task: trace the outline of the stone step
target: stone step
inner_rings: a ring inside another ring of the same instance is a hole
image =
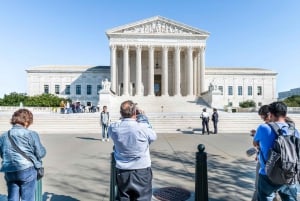
[[[101,132],[101,128],[99,122],[99,113],[69,114],[70,115],[58,114],[49,114],[42,113],[38,114],[34,114],[34,124],[29,128],[41,133],[51,133],[55,134],[64,133],[93,133],[97,134]],[[165,114],[153,113],[148,116],[151,124],[157,133],[185,133],[185,134],[202,132],[201,129],[201,119],[199,118],[199,114],[187,114],[173,113]],[[256,113],[242,113],[232,114],[220,112],[220,121],[218,125],[220,133],[246,133],[248,134],[251,129],[255,129],[262,122]],[[0,131],[2,132],[7,130],[11,127],[9,121],[11,115],[9,113],[0,115]],[[300,114],[291,114],[291,118],[296,122],[296,126],[300,124]],[[112,121],[115,121],[120,117],[116,114],[112,114]],[[213,127],[211,121],[210,122],[210,131]]]

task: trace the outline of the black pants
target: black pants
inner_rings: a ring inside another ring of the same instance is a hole
[[[133,170],[123,170],[117,169],[117,175],[118,197],[119,201],[151,201],[152,193],[152,171],[150,167],[149,168]]]
[[[213,121],[214,130],[214,134],[217,134],[218,133],[217,122],[218,121]]]
[[[205,132],[205,126],[208,134],[209,134],[209,124],[208,126],[209,122],[207,119],[203,119],[202,122],[202,134],[206,133]]]

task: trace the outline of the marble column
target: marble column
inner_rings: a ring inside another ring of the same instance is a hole
[[[168,92],[168,47],[165,46],[161,49],[163,50],[162,53],[162,96],[166,96],[169,95]]]
[[[200,72],[201,74],[200,70],[201,60],[201,49],[199,49],[199,51],[197,53],[197,95],[200,96],[201,96],[201,77]]]
[[[181,63],[180,58],[181,48],[178,46],[176,46],[175,49],[175,57],[174,55],[175,63],[174,61],[175,65],[175,70],[174,68],[175,73],[174,84],[175,85],[174,88],[174,94],[175,96],[179,96],[181,95],[180,88],[180,78],[181,80],[180,73],[180,61]]]
[[[111,76],[111,89],[115,94],[116,92],[116,82],[117,84],[116,75],[116,47],[115,45],[111,45],[110,47],[111,53],[111,62],[110,60],[111,66],[111,72],[110,70]]]
[[[148,51],[148,95],[150,96],[154,96],[154,48],[153,46],[149,46]]]
[[[188,67],[187,72],[187,96],[192,96],[193,94],[193,57],[192,59],[193,53],[193,49],[192,47],[188,47],[187,52],[188,50],[187,58],[188,56],[187,61],[187,69]]]
[[[125,96],[128,96],[129,94],[129,47],[128,45],[124,45],[123,48],[123,94],[121,95]]]
[[[200,81],[201,93],[205,92],[207,90],[205,84],[205,48],[206,47],[202,46],[200,48]]]
[[[197,95],[197,88],[198,90],[197,83],[198,82],[197,75],[197,54],[193,54],[193,94],[196,95]]]
[[[136,94],[134,95],[138,95],[138,96],[143,94],[141,90],[142,89],[141,84],[142,86],[142,72],[141,55],[142,49],[140,45],[139,45],[137,46],[136,47]]]

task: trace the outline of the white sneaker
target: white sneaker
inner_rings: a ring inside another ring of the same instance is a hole
[[[100,140],[103,142],[106,140],[102,139]]]
[[[109,139],[106,139],[107,142],[109,142]]]

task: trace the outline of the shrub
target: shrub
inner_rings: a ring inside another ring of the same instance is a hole
[[[248,101],[240,102],[239,105],[241,108],[245,108],[256,107],[256,103],[252,100],[246,100]]]

